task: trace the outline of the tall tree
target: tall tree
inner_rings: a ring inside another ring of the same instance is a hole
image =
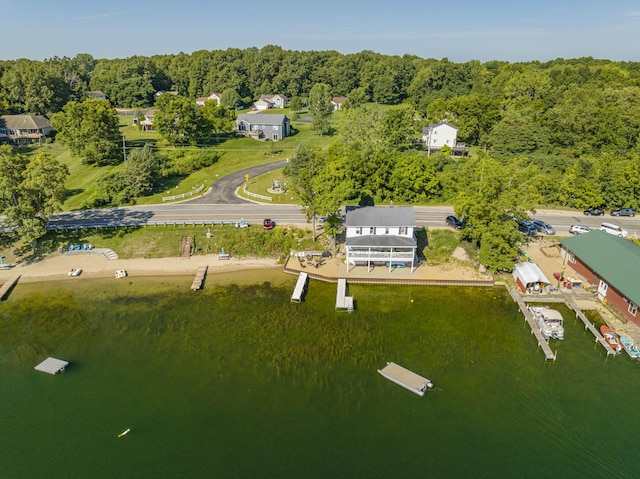
[[[331,102],[332,98],[328,84],[319,83],[314,85],[309,94],[308,108],[312,116],[312,130],[321,135],[323,135],[329,132],[331,128],[329,123],[329,119],[333,111],[333,106]]]
[[[216,140],[219,140],[220,135],[229,135],[233,133],[235,129],[235,113],[233,110],[222,105],[218,106],[215,101],[208,101],[201,109],[203,120],[209,130],[216,136]]]
[[[206,126],[200,108],[192,101],[185,97],[178,95],[162,95],[156,103],[156,114],[154,118],[154,125],[159,134],[175,145],[179,143],[183,143],[195,145],[198,139],[207,136]]]
[[[0,182],[2,193],[0,193],[0,212],[5,215],[10,225],[14,227],[24,243],[29,244],[41,237],[46,232],[45,228],[51,214],[60,210],[64,199],[65,189],[64,185],[69,173],[67,167],[45,152],[39,152],[30,159],[11,151],[10,147],[2,146],[0,150]]]
[[[88,99],[81,103],[73,101],[66,104],[61,112],[54,114],[51,119],[51,124],[57,131],[56,140],[68,146],[73,154],[82,157],[86,163],[99,165],[114,164],[122,161],[120,145],[122,138],[119,128],[119,123],[117,112],[107,100]]]

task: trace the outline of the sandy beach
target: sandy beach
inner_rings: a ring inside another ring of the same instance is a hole
[[[82,269],[82,277],[96,278],[105,277],[115,277],[115,270],[126,270],[130,277],[141,276],[176,275],[184,275],[195,274],[200,266],[207,265],[210,273],[214,273],[247,269],[274,268],[282,268],[274,258],[231,258],[227,260],[220,260],[216,254],[193,256],[187,259],[181,257],[121,259],[110,260],[100,254],[78,254],[74,255],[58,253],[53,253],[45,258],[32,263],[21,263],[12,268],[0,270],[0,283],[10,278],[20,275],[20,282],[33,282],[62,279],[68,276],[68,272],[72,269]]]

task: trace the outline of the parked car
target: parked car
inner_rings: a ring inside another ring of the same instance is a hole
[[[573,224],[569,229],[569,233],[576,235],[579,234],[587,233],[591,231],[591,228],[585,225],[577,224]]]
[[[538,232],[540,232],[544,233],[548,235],[554,235],[556,232],[554,228],[548,223],[545,222],[541,220],[534,220],[532,223],[536,228]]]
[[[600,230],[605,232],[622,238],[626,238],[628,236],[628,232],[622,228],[618,225],[603,222],[600,226]]]
[[[519,223],[518,228],[520,232],[528,236],[534,236],[536,235],[538,230],[537,229],[533,222],[529,220],[521,220]]]
[[[459,219],[452,215],[446,217],[446,223],[449,227],[450,226],[456,230],[461,230],[463,226],[463,222]]]
[[[270,219],[266,218],[268,219],[264,219],[263,224],[264,229],[266,230],[270,230],[274,228],[275,226],[275,222]]]
[[[603,208],[595,207],[591,207],[584,210],[583,214],[585,215],[592,216],[603,216],[605,212]]]
[[[621,209],[616,209],[611,211],[611,215],[614,216],[629,216],[634,217],[636,213],[635,209],[629,208],[619,208]]]

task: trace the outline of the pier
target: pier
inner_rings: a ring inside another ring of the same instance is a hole
[[[297,282],[293,293],[291,297],[291,302],[295,302],[300,303],[305,292],[307,286],[308,278],[308,274],[303,272],[299,274]]]
[[[520,311],[522,312],[531,329],[532,334],[535,336],[538,342],[538,346],[542,349],[545,355],[545,360],[556,360],[556,354],[554,353],[549,345],[548,340],[543,336],[541,332],[535,324],[534,319],[522,297],[518,293],[511,289],[508,290],[513,299],[518,303]]]
[[[353,297],[349,296],[346,296],[346,279],[340,278],[338,281],[336,299],[336,304],[335,306],[336,310],[345,310],[349,312],[352,312],[354,308],[353,303]]]
[[[7,299],[10,293],[13,289],[19,280],[21,275],[16,276],[8,279],[0,288],[0,301],[3,301]]]
[[[196,291],[202,288],[206,275],[208,269],[208,265],[202,265],[198,270],[190,288],[194,291]]]

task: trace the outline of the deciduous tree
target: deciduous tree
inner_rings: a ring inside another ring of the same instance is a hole
[[[321,135],[327,134],[331,128],[329,121],[333,108],[331,101],[332,98],[328,84],[319,83],[314,85],[309,94],[309,104],[308,102],[309,111],[312,116],[312,130]]]

